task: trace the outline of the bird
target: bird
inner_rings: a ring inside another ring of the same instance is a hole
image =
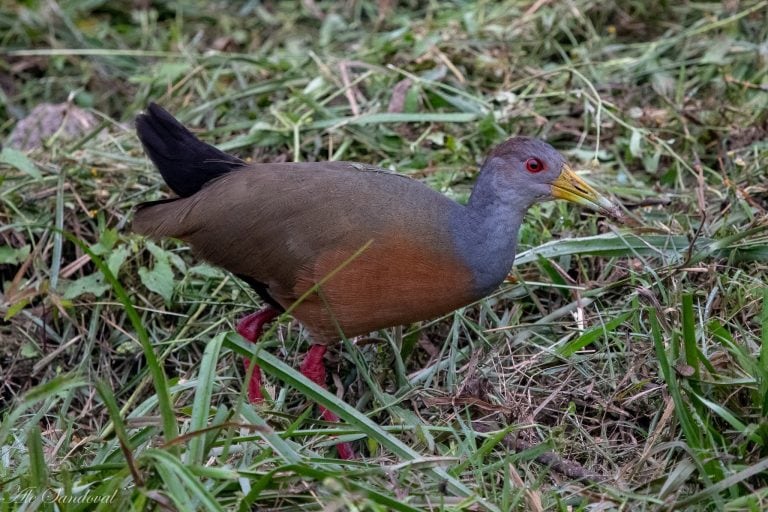
[[[239,320],[235,329],[245,339],[256,344],[266,324],[287,310],[307,329],[311,344],[299,370],[316,384],[325,388],[326,370],[323,360],[327,345],[382,329],[435,318],[487,296],[504,281],[514,262],[518,235],[525,213],[534,203],[554,199],[567,200],[619,219],[620,208],[581,179],[558,151],[542,140],[516,135],[493,148],[482,163],[467,204],[460,204],[415,179],[365,163],[345,162],[248,163],[200,140],[158,104],[152,103],[135,120],[136,131],[144,150],[176,196],[137,205],[131,230],[154,239],[175,238],[189,244],[197,256],[230,272],[252,287],[265,303],[264,308]],[[255,366],[248,387],[248,398],[253,404],[263,401],[260,371]],[[336,447],[341,458],[355,457],[352,449],[343,442]],[[321,417],[328,421],[339,421],[334,414],[320,406]]]

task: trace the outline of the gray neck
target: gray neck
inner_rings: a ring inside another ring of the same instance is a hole
[[[479,181],[467,205],[454,211],[452,222],[455,241],[461,256],[473,272],[475,286],[478,298],[487,295],[500,285],[508,274],[514,262],[518,232],[529,204],[513,204],[499,201],[498,197],[487,193],[487,188]]]

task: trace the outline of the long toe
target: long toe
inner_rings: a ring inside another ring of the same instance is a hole
[[[357,458],[355,451],[352,448],[350,443],[342,442],[336,445],[337,452],[340,459],[349,460]],[[339,417],[334,413],[322,406],[318,406],[320,410],[322,419],[329,422],[339,422]]]
[[[301,373],[321,387],[325,390],[326,368],[323,358],[326,351],[326,345],[316,344],[311,346],[304,359],[300,368]],[[357,458],[349,443],[339,443],[336,446],[339,457],[345,460]],[[339,422],[338,416],[324,407],[318,405],[323,419],[329,422]]]
[[[264,325],[279,315],[279,310],[269,306],[242,318],[237,325],[236,330],[242,337],[251,342],[257,342],[263,331]]]
[[[336,445],[337,452],[340,459],[345,460],[352,460],[357,458],[356,454],[349,443],[344,442]]]
[[[256,343],[260,337],[263,331],[264,325],[279,315],[279,311],[271,307],[267,307],[259,311],[246,316],[239,321],[236,328],[239,335],[252,343]],[[248,383],[248,397],[250,402],[255,404],[263,402],[263,396],[261,390],[261,372],[258,366],[254,365],[251,377]],[[249,358],[244,358],[244,366],[247,374],[251,364]]]
[[[248,398],[250,403],[255,404],[262,403],[264,399],[261,390],[261,373],[260,368],[255,364],[248,384]],[[246,373],[248,372],[251,364],[249,358],[244,358],[243,360]]]

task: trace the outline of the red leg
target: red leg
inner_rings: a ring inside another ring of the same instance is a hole
[[[239,321],[236,328],[237,332],[244,338],[252,343],[256,343],[261,335],[265,324],[279,315],[279,311],[271,307],[267,307],[257,312],[249,315]],[[263,401],[263,397],[261,393],[261,373],[258,366],[254,366],[251,378],[248,384],[248,398],[251,403],[259,403]],[[250,360],[244,357],[244,365],[247,373],[250,365]]]
[[[304,360],[301,365],[300,370],[303,375],[325,389],[326,371],[325,364],[323,359],[327,346],[319,344],[313,344],[307,353]],[[348,443],[340,443],[335,446],[340,458],[346,460],[355,458],[355,454]],[[338,416],[324,407],[318,405],[323,420],[330,422],[339,422]]]

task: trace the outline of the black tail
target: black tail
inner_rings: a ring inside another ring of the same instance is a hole
[[[212,179],[232,171],[241,166],[246,165],[243,161],[199,140],[170,114],[155,103],[150,103],[145,113],[139,115],[136,120],[137,134],[146,152],[160,172],[164,180],[175,193],[182,197],[187,197],[193,195]]]

